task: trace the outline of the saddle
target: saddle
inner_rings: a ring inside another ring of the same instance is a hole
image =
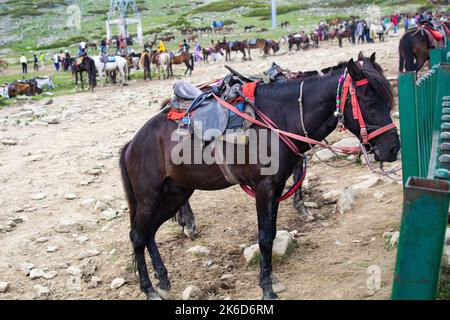
[[[259,39],[250,39],[249,41],[248,39],[248,44],[251,45],[256,45],[257,44],[257,40]]]
[[[425,28],[433,37],[438,42],[443,40],[444,39],[444,35],[438,30],[431,27],[427,25],[426,24]]]

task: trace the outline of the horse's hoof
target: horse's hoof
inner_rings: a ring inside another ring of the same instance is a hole
[[[148,293],[147,294],[147,300],[162,300],[162,299],[156,291],[152,291]]]
[[[157,285],[156,290],[160,298],[162,298],[164,300],[170,300],[170,290],[166,290],[162,289],[158,286]]]
[[[273,292],[269,293],[264,293],[262,299],[263,300],[279,300],[279,299],[278,295]]]
[[[197,236],[198,235],[196,231],[188,228],[186,226],[183,231],[184,235],[190,239],[193,240],[195,240]]]

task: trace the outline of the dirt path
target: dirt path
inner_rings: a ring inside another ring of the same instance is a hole
[[[118,151],[151,116],[158,111],[160,102],[170,95],[174,81],[132,82],[129,87],[104,87],[93,92],[53,98],[53,103],[42,108],[59,123],[47,125],[22,108],[30,103],[0,110],[0,140],[16,145],[0,145],[0,180],[4,189],[0,196],[0,226],[15,224],[8,221],[16,218],[17,225],[0,234],[0,281],[10,282],[9,291],[0,294],[0,299],[30,299],[46,297],[45,291],[38,295],[39,285],[47,287],[50,291],[49,299],[143,299],[131,263],[131,245],[128,239],[129,221],[118,168]],[[318,178],[309,180],[306,199],[320,205],[312,210],[317,219],[307,224],[300,222],[290,200],[280,206],[278,229],[297,230],[302,234],[297,238],[298,246],[289,257],[275,263],[274,272],[288,289],[279,295],[284,299],[385,299],[389,297],[395,252],[384,247],[383,233],[391,229],[398,230],[401,210],[401,185],[383,180],[370,189],[358,191],[356,202],[351,211],[344,214],[337,213],[333,203],[326,203],[321,197],[324,191],[337,190],[361,182],[369,173],[365,167],[352,165],[344,169],[331,168],[321,164],[313,164],[309,174]],[[178,299],[189,284],[199,285],[212,299],[259,299],[261,294],[258,286],[257,265],[246,266],[239,247],[256,243],[256,216],[253,201],[236,186],[223,191],[194,193],[191,203],[196,214],[200,237],[194,242],[183,238],[178,227],[170,221],[161,228],[157,239],[173,285],[172,297]],[[388,77],[397,74],[397,38],[389,38],[386,43],[339,47],[328,44],[319,49],[262,60],[253,52],[254,61],[244,63],[234,54],[231,65],[243,73],[250,74],[267,69],[272,61],[292,70],[309,70],[326,67],[356,56],[361,49],[367,55],[375,52]],[[193,76],[186,79],[196,84],[225,75],[225,70],[221,64],[211,65],[197,64]],[[367,287],[367,268],[373,265],[379,266],[381,273],[381,289],[370,292]],[[30,262],[50,279],[42,277],[32,280],[18,266]],[[208,257],[194,257],[185,251],[195,245],[205,245],[212,251]],[[123,277],[127,282],[118,289],[110,289],[111,280]],[[231,284],[225,285],[219,280],[223,274],[233,274]],[[84,274],[81,278],[68,266],[79,266]],[[373,198],[376,191],[385,193],[379,200]],[[330,140],[337,141],[342,137],[338,133]],[[185,69],[175,67],[175,72],[180,74]],[[46,100],[31,105],[42,106]],[[102,215],[98,212],[111,209]],[[109,214],[112,220],[103,219]]]

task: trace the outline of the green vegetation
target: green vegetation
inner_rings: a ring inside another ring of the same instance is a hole
[[[443,266],[441,271],[440,282],[438,293],[438,299],[441,300],[450,300],[450,267],[446,266],[448,267]]]
[[[193,9],[191,13],[217,12],[224,12],[243,7],[251,8],[255,8],[266,7],[267,5],[259,1],[234,0],[219,0],[221,1],[212,2],[198,7]]]
[[[310,6],[306,5],[283,5],[277,7],[277,14],[280,15],[286,14],[293,11],[298,11],[307,9]],[[270,17],[271,15],[271,7],[267,6],[268,7],[251,10],[243,15],[246,17]]]

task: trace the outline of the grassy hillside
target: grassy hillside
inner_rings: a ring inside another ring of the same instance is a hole
[[[74,48],[83,39],[91,40],[97,42],[105,35],[105,21],[110,1],[77,0],[3,0],[0,4],[0,27],[2,34],[0,41],[0,55],[8,57],[17,57],[18,52],[55,51],[64,48]],[[236,38],[242,38],[252,36],[251,34],[243,34],[243,26],[253,24],[260,28],[270,28],[270,2],[265,0],[138,0],[137,3],[142,15],[145,38],[151,38],[153,33],[157,32],[168,33],[176,33],[184,26],[209,26],[214,19],[225,21],[227,25],[235,29],[235,33],[229,37]],[[364,0],[355,1],[347,0],[278,0],[278,21],[290,21],[292,30],[304,29],[308,31],[312,30],[315,24],[322,19],[340,16],[346,17],[352,15],[365,16],[369,5],[377,5],[382,14],[400,10],[405,11],[414,11],[417,7],[425,4],[426,0],[376,0],[372,1]],[[77,3],[81,12],[81,30],[67,27],[68,11],[69,6]],[[287,30],[274,30],[265,36],[275,38],[285,34]],[[209,42],[210,38],[203,38],[200,40]],[[168,47],[176,45],[170,43]],[[131,29],[132,33],[137,31]]]

